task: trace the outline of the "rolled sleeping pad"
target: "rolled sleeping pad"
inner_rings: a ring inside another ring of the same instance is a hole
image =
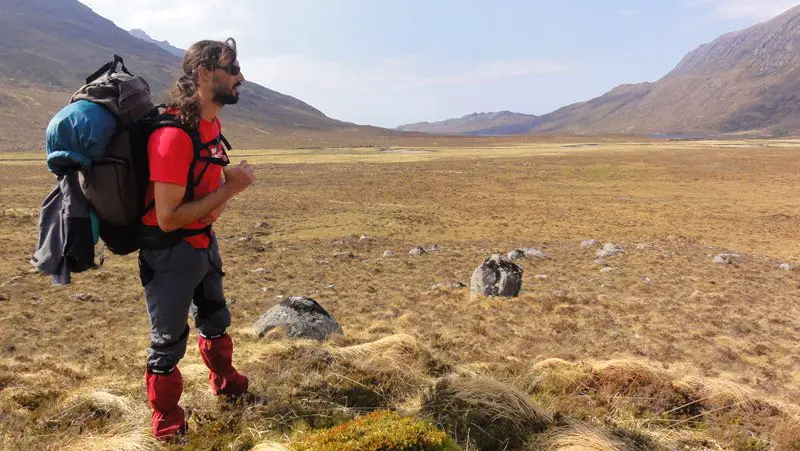
[[[67,171],[90,167],[93,162],[103,157],[117,127],[117,120],[109,110],[102,106],[86,100],[81,100],[68,105],[61,110],[51,119],[46,130],[46,144],[47,162],[49,170],[56,174],[63,174]]]

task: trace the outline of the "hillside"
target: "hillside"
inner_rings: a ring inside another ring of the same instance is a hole
[[[526,133],[539,122],[539,118],[534,115],[506,111],[479,113],[468,114],[459,118],[435,122],[424,122],[402,125],[395,129],[401,131],[418,132],[448,135],[501,135]]]
[[[180,58],[182,58],[186,50],[175,47],[165,40],[163,41],[158,41],[150,37],[144,30],[138,29],[133,29],[128,32],[133,36],[148,42],[153,43],[157,45],[169,53]]]
[[[740,31],[729,33],[688,53],[671,72],[656,82],[621,85],[602,95],[588,101],[570,105],[543,116],[531,116],[505,112],[467,115],[461,118],[432,123],[408,124],[397,129],[439,133],[473,135],[516,134],[521,133],[585,135],[619,134],[636,135],[682,135],[705,136],[741,134],[771,136],[800,135],[800,47],[796,44],[800,36],[800,5],[771,20]]]
[[[124,57],[128,68],[134,73],[146,77],[157,100],[163,102],[166,93],[178,74],[180,59],[153,43],[134,37],[76,0],[11,0],[5,2],[0,19],[0,100],[0,151],[41,149],[43,145],[44,128],[52,114],[62,107],[86,77],[117,53]],[[258,146],[276,135],[285,136],[295,135],[299,141],[309,134],[333,131],[349,134],[374,134],[388,131],[345,123],[327,117],[322,112],[299,100],[247,81],[241,90],[241,103],[223,113],[226,132],[237,147]]]
[[[797,93],[800,86],[800,50],[796,43],[800,35],[800,5],[771,20],[740,31],[727,34],[690,52],[670,73],[656,82],[621,86],[593,100],[568,106],[545,116],[533,132],[547,132],[589,134],[612,133],[635,134],[726,134],[739,133],[784,135],[800,133],[800,104]]]

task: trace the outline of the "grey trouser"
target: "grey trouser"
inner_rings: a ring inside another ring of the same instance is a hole
[[[224,296],[221,270],[222,264],[216,237],[212,237],[210,246],[206,249],[195,249],[185,241],[171,248],[156,250],[141,250],[139,257],[140,275],[144,289],[151,329],[151,345],[148,351],[147,369],[162,371],[169,371],[176,366],[185,353],[189,331],[188,316],[190,311],[196,327],[204,337],[211,338],[223,335],[230,324],[231,317]]]

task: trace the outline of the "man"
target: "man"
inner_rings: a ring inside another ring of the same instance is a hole
[[[235,167],[227,168],[228,159],[220,139],[221,126],[217,116],[224,105],[238,103],[238,90],[244,80],[237,60],[236,43],[231,37],[225,41],[199,41],[187,50],[182,62],[183,73],[173,90],[167,113],[174,115],[181,127],[160,127],[149,137],[148,148],[150,175],[147,200],[151,207],[143,218],[142,247],[139,258],[140,270],[151,327],[151,346],[148,351],[146,382],[148,399],[153,409],[152,434],[161,440],[186,431],[184,411],[178,404],[182,391],[182,376],[176,365],[185,353],[189,329],[187,318],[190,310],[199,333],[198,342],[202,359],[209,369],[209,381],[214,394],[236,397],[247,393],[248,379],[232,367],[232,340],[225,332],[231,321],[222,286],[222,266],[217,241],[210,227],[220,216],[228,200],[247,188],[254,180],[254,169],[244,161]]]

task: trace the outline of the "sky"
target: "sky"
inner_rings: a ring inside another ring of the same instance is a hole
[[[249,80],[309,103],[330,117],[355,123],[391,127],[414,122],[443,120],[471,113],[507,110],[532,114],[545,114],[572,103],[596,97],[620,84],[654,81],[667,74],[689,51],[720,36],[769,19],[800,3],[783,0],[431,0],[408,0],[389,2],[382,0],[126,0],[124,9],[117,0],[79,0],[123,29],[142,28],[153,38],[184,48],[201,39],[223,39],[232,35],[237,41],[243,74]]]

